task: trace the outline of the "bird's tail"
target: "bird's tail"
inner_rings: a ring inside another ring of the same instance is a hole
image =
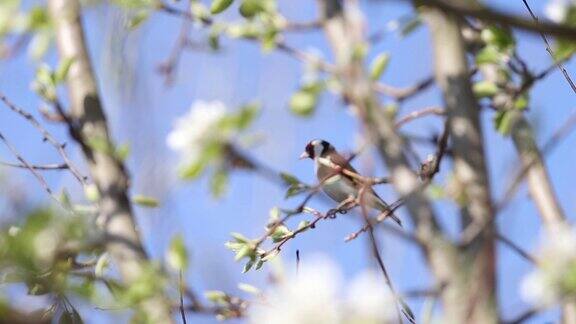
[[[376,203],[377,207],[381,212],[381,213],[377,218],[378,222],[382,221],[387,218],[391,218],[393,220],[401,227],[403,227],[402,224],[401,220],[393,213],[391,208],[392,207],[387,204],[381,199],[376,199]],[[378,198],[380,197],[375,196]]]

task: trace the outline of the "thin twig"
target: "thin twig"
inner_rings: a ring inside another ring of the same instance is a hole
[[[537,260],[531,255],[515,243],[500,233],[496,234],[497,239],[503,243],[517,253],[522,257],[533,264],[537,264]]]
[[[431,115],[436,115],[441,116],[445,114],[445,112],[443,108],[439,107],[429,107],[420,110],[414,111],[404,116],[396,121],[396,128],[399,128],[412,121],[416,119]]]
[[[172,49],[168,58],[164,62],[160,64],[158,68],[159,72],[165,76],[165,85],[167,86],[171,85],[174,81],[175,77],[174,73],[177,66],[184,50],[189,44],[188,37],[191,23],[189,19],[184,19],[182,22],[181,28],[175,44]]]
[[[0,140],[3,141],[6,146],[9,150],[14,156],[25,168],[29,170],[38,181],[43,188],[50,196],[50,197],[60,205],[59,199],[55,197],[53,192],[44,178],[31,164],[27,162],[13,145],[6,139],[4,135],[0,131]]]
[[[358,198],[361,209],[361,213],[368,228],[369,238],[372,252],[385,279],[386,284],[388,288],[394,297],[395,301],[395,306],[397,314],[398,319],[398,323],[402,323],[400,308],[398,304],[401,303],[402,312],[410,323],[415,323],[415,319],[411,315],[411,311],[405,311],[405,304],[396,293],[391,280],[387,271],[384,263],[380,255],[378,246],[374,232],[373,226],[371,225],[369,215],[368,217],[367,205],[365,199],[365,194],[368,187],[365,185],[360,189]]]
[[[549,42],[547,38],[544,33],[540,31],[539,33],[543,40],[546,46],[546,51],[548,52],[552,59],[556,64],[558,68],[562,73],[564,77],[570,86],[573,92],[576,93],[576,86],[563,65],[561,61],[557,60],[552,50]],[[539,23],[539,20],[530,7],[527,0],[522,0],[525,6],[529,12],[531,16],[535,22]]]
[[[27,120],[42,134],[43,138],[55,147],[59,154],[61,156],[71,172],[74,176],[81,184],[86,185],[87,183],[87,178],[81,175],[80,171],[75,167],[65,150],[65,145],[56,140],[56,138],[41,125],[36,118],[26,111],[18,107],[13,103],[2,93],[0,93],[0,100],[4,102],[7,107]]]
[[[64,170],[69,169],[68,165],[66,164],[58,164],[36,165],[32,165],[31,163],[30,167],[36,170]],[[0,165],[3,165],[9,167],[19,168],[23,168],[28,169],[28,166],[21,164],[6,162],[0,161]]]
[[[187,323],[184,306],[183,297],[184,284],[183,283],[183,273],[182,269],[180,269],[179,274],[179,284],[178,282],[179,290],[179,300],[180,304],[179,307],[182,320],[183,324],[187,324]]]
[[[503,324],[519,324],[524,323],[531,318],[536,315],[540,312],[538,309],[529,309],[519,315],[515,318],[511,320],[507,321],[503,321]]]
[[[411,86],[404,88],[396,88],[385,84],[379,83],[374,84],[374,90],[378,92],[388,96],[394,99],[398,102],[402,102],[414,96],[427,89],[434,84],[434,76],[429,76],[419,81],[415,84]]]
[[[434,78],[430,76],[418,82],[414,85],[406,88],[398,88],[380,83],[375,83],[374,90],[392,98],[399,102],[401,102],[413,96],[426,89],[434,83]],[[315,56],[307,53],[289,45],[283,41],[277,40],[275,46],[276,49],[287,54],[300,61],[314,65],[324,72],[335,73],[335,65]],[[157,9],[165,13],[193,21],[195,19],[191,13],[173,7],[164,3],[157,5]],[[213,25],[216,22],[212,19],[201,19],[201,23],[206,27]],[[294,29],[298,29],[298,23],[288,23],[288,30]],[[322,23],[316,22],[312,22],[305,28],[315,28],[317,23],[319,28]],[[245,37],[241,39],[249,41],[258,41],[258,39],[253,37]]]

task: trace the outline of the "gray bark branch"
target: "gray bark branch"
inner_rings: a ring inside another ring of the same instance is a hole
[[[150,267],[137,230],[128,196],[128,175],[121,160],[117,158],[113,152],[114,145],[110,136],[104,111],[99,95],[86,44],[81,19],[79,0],[49,0],[48,4],[51,17],[54,22],[58,48],[61,59],[73,59],[67,78],[67,82],[70,101],[70,117],[78,125],[68,125],[77,129],[79,138],[75,138],[81,146],[91,174],[100,194],[98,205],[102,227],[109,239],[106,246],[117,266],[124,281],[128,284],[141,280],[145,271]],[[161,290],[154,295],[142,302],[141,309],[152,323],[172,323],[170,305]],[[91,141],[104,142],[111,150],[96,150],[89,145]]]

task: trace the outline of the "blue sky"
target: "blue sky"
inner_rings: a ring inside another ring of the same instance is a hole
[[[283,190],[261,178],[241,172],[233,175],[229,192],[222,200],[215,200],[210,195],[206,179],[195,182],[184,182],[176,178],[177,156],[166,147],[165,139],[175,119],[186,112],[194,100],[221,100],[232,109],[256,98],[265,108],[251,130],[265,139],[248,152],[275,169],[289,172],[308,182],[314,180],[311,162],[296,159],[311,138],[325,138],[343,151],[352,150],[360,130],[357,122],[338,98],[328,93],[322,97],[321,104],[312,119],[302,119],[289,114],[287,103],[291,93],[297,89],[302,70],[301,63],[282,53],[263,54],[256,44],[239,40],[224,40],[222,53],[186,52],[182,57],[174,85],[166,87],[157,65],[167,58],[178,35],[180,21],[158,13],[136,31],[125,33],[118,26],[119,13],[111,7],[97,5],[88,9],[86,22],[88,40],[114,136],[119,143],[129,143],[132,149],[128,165],[134,181],[133,193],[155,196],[162,201],[161,207],[153,211],[137,208],[138,220],[149,251],[157,258],[162,258],[173,234],[182,234],[191,253],[191,267],[187,274],[188,281],[199,291],[215,289],[238,293],[237,282],[245,282],[260,286],[266,285],[266,270],[241,274],[242,264],[233,262],[233,255],[223,245],[231,232],[240,232],[253,238],[261,235],[271,206],[289,207],[300,203],[298,198],[285,202]],[[353,214],[347,214],[298,237],[284,248],[282,258],[287,268],[294,267],[295,251],[300,249],[303,262],[310,256],[319,253],[327,254],[339,263],[348,277],[373,264],[365,236],[346,244],[343,239],[360,225]],[[392,32],[371,49],[370,58],[385,50],[391,54],[392,62],[381,81],[396,86],[408,86],[432,73],[432,58],[427,29],[422,28],[404,39]],[[574,95],[560,73],[556,72],[534,88],[528,117],[536,122],[539,143],[544,142],[574,110]],[[398,291],[426,287],[431,283],[418,249],[380,231],[382,255]],[[498,227],[510,238],[530,251],[537,245],[541,226],[534,207],[523,187],[510,206],[498,216]],[[491,112],[483,112],[483,118],[493,197],[500,198],[518,164],[511,141],[493,132]],[[529,307],[520,299],[518,285],[531,266],[504,246],[498,245],[499,296],[505,318],[511,318]],[[0,90],[20,106],[38,115],[39,100],[30,89],[36,63],[24,56],[0,63]],[[22,118],[0,108],[0,129],[31,162],[58,162],[58,156]],[[546,158],[561,203],[570,218],[576,210],[576,197],[572,188],[576,173],[570,162],[575,158],[576,135],[572,134]],[[411,10],[405,3],[394,1],[363,1],[371,31],[377,30]],[[552,63],[540,38],[531,34],[517,33],[520,54],[536,72]],[[332,59],[321,31],[288,35],[285,42],[303,49],[323,52],[326,59]],[[306,21],[315,18],[316,8],[305,0],[280,1],[281,10],[288,18]],[[18,183],[39,203],[48,203],[49,199],[27,172],[0,169]],[[434,87],[402,105],[401,114],[441,103],[440,92]],[[432,117],[407,126],[406,133],[425,134],[440,130],[439,119]],[[457,227],[455,208],[451,203],[441,202],[436,206],[443,223],[454,231]],[[66,186],[77,192],[79,188],[70,175],[61,173],[46,173],[50,185],[56,189]],[[378,156],[367,154],[355,163],[360,170],[374,164],[374,175],[386,175]],[[491,1],[501,8],[525,15],[522,0],[505,2]],[[96,315],[86,322],[92,323],[112,321],[105,311],[93,311]],[[549,311],[531,320],[531,324],[556,319],[557,312]],[[58,125],[48,125],[61,140],[67,138],[64,130]],[[383,187],[377,190],[389,201],[396,197],[389,188]],[[4,161],[13,159],[4,147],[0,147],[0,158]],[[205,33],[195,29],[192,37],[200,41]],[[434,149],[419,148],[419,153],[424,157]],[[421,302],[409,301],[418,314]],[[52,64],[56,56],[51,51],[45,59]],[[311,204],[322,209],[330,208],[319,201]],[[236,19],[235,13],[225,13],[222,18]],[[542,1],[532,8],[542,13]],[[575,64],[567,64],[568,72],[576,70]],[[79,152],[73,151],[74,160],[81,160]],[[445,183],[444,173],[438,180],[440,185]],[[407,219],[403,211],[399,211],[400,218]],[[212,323],[213,319],[203,318],[205,323]]]

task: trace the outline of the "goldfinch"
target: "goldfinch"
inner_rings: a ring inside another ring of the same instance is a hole
[[[316,176],[322,185],[322,190],[333,200],[341,204],[345,203],[358,198],[360,191],[364,184],[358,177],[354,177],[341,171],[344,169],[359,175],[357,171],[351,166],[348,160],[338,153],[334,147],[326,141],[317,139],[309,142],[306,146],[305,151],[301,154],[300,159],[304,159],[309,158],[314,160]],[[363,194],[363,199],[368,206],[383,213],[389,212],[390,208],[377,194],[369,185]],[[402,225],[400,219],[390,212],[386,217],[390,217],[401,226]]]

